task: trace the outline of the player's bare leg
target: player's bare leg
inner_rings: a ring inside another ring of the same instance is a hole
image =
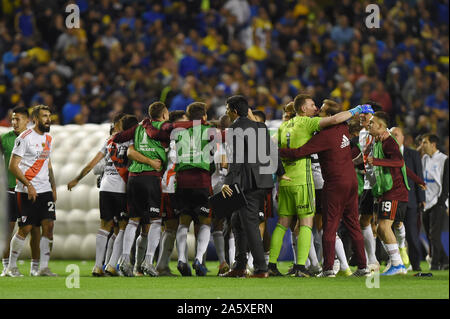
[[[58,276],[49,270],[48,265],[52,248],[53,242],[53,237],[54,221],[50,219],[45,219],[41,221],[42,231],[42,235],[40,241],[40,264],[39,269],[38,276]]]

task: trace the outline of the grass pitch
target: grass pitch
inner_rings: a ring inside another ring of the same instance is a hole
[[[60,276],[55,278],[29,276],[30,261],[19,264],[19,269],[25,276],[21,278],[0,278],[0,299],[130,299],[449,299],[449,271],[433,271],[433,277],[414,277],[415,271],[403,276],[385,277],[380,275],[379,288],[366,288],[366,278],[309,278],[279,277],[264,279],[234,278],[220,278],[216,276],[217,272],[218,262],[207,262],[207,266],[210,271],[206,277],[194,277],[182,277],[177,270],[175,262],[171,262],[170,266],[173,272],[178,277],[159,277],[155,278],[145,277],[128,278],[124,277],[92,277],[91,272],[95,261],[50,261],[50,268]],[[74,282],[65,268],[70,264],[75,264],[80,268],[79,288],[66,288],[66,282]],[[287,262],[279,262],[279,268],[282,273],[286,273],[291,263]],[[421,266],[424,272],[428,272],[428,266],[424,261]]]

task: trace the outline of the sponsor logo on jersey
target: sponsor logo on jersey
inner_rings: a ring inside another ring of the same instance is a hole
[[[200,210],[206,213],[209,213],[209,209],[205,207],[201,207]]]
[[[350,145],[350,140],[346,137],[348,136],[343,135],[343,136],[340,148],[344,148]]]
[[[159,208],[151,207],[150,210],[150,212],[154,212],[159,213],[160,211],[160,209]]]

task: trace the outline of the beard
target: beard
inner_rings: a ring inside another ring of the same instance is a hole
[[[44,132],[49,132],[50,130],[50,125],[47,126],[42,123],[40,123],[39,122],[38,127],[40,131],[46,133]]]

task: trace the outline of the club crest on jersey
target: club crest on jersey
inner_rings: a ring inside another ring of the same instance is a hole
[[[27,216],[21,216],[21,219],[22,223],[25,223],[27,219]]]

